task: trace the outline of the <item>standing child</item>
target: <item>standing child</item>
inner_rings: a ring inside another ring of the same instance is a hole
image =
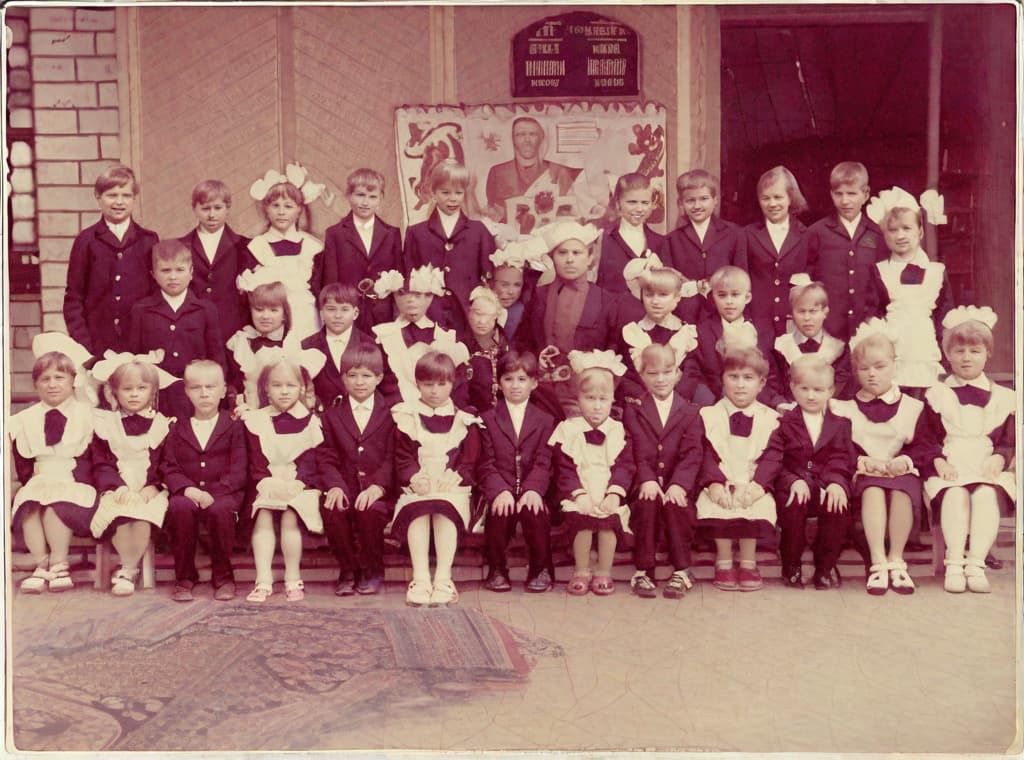
[[[302,341],[301,348],[317,350],[326,357],[323,367],[314,377],[318,409],[325,410],[335,403],[344,392],[342,365],[346,354],[356,350],[360,345],[373,345],[373,339],[356,327],[360,313],[359,304],[361,300],[359,292],[355,287],[339,282],[330,282],[324,286],[317,298],[320,316],[323,326],[319,331]]]
[[[158,240],[156,233],[138,226],[131,216],[139,186],[131,169],[120,164],[107,169],[95,180],[94,193],[102,216],[98,222],[82,231],[75,239],[69,257],[63,313],[69,335],[94,355],[101,356],[108,348],[120,352],[126,348],[130,327],[130,315],[133,304],[151,291],[150,250]]]
[[[841,162],[834,167],[830,175],[831,197],[837,212],[808,227],[804,237],[809,277],[823,283],[833,303],[824,327],[830,334],[844,341],[849,340],[862,322],[877,315],[880,291],[875,263],[888,257],[882,232],[878,225],[861,212],[870,192],[867,169],[860,162]]]
[[[459,335],[463,334],[470,303],[470,293],[492,269],[489,258],[496,249],[495,240],[481,221],[469,219],[462,210],[469,181],[469,173],[463,165],[451,159],[446,159],[437,163],[432,170],[429,181],[433,202],[433,210],[427,220],[410,226],[406,232],[404,256],[406,272],[430,264],[443,271],[449,294],[437,299],[431,304],[429,314],[442,328],[455,330]]]
[[[168,492],[162,487],[161,464],[162,449],[172,420],[157,411],[157,394],[161,384],[165,387],[176,380],[157,368],[154,355],[138,356],[108,352],[105,358],[94,365],[91,373],[98,382],[105,383],[111,411],[95,409],[93,455],[94,482],[100,495],[98,507],[91,522],[92,535],[99,540],[110,539],[122,564],[112,577],[112,595],[126,596],[134,593],[140,562],[148,547],[152,529],[162,527],[168,504]]]
[[[248,460],[244,426],[227,412],[219,409],[227,389],[222,367],[211,360],[198,360],[189,364],[184,371],[185,392],[193,408],[192,416],[179,419],[171,428],[164,445],[163,478],[170,495],[165,524],[174,557],[175,579],[173,601],[186,602],[194,600],[193,588],[199,579],[195,559],[200,524],[205,523],[209,539],[208,546],[211,563],[211,578],[216,601],[231,601],[236,592],[231,560],[231,554],[235,538],[236,518],[242,508],[248,476]]]
[[[806,545],[805,524],[808,517],[818,517],[814,554],[813,585],[820,590],[838,588],[842,582],[836,564],[850,526],[849,493],[856,458],[852,446],[850,420],[835,415],[827,408],[834,389],[834,373],[832,367],[820,356],[809,354],[796,359],[790,368],[790,388],[798,406],[784,414],[775,433],[777,446],[783,453],[782,469],[775,482],[775,494],[781,537],[780,551],[784,586],[802,589],[802,555]]]
[[[498,399],[499,377],[497,366],[500,360],[509,350],[509,345],[498,325],[498,316],[501,308],[496,294],[487,287],[479,286],[472,291],[467,340],[467,347],[470,353],[470,367],[472,374],[468,382],[468,403],[479,415],[491,409]]]
[[[354,593],[369,595],[379,593],[384,577],[384,531],[392,516],[394,505],[394,454],[395,426],[389,410],[377,388],[383,377],[383,360],[379,349],[371,344],[360,344],[347,351],[342,358],[341,369],[346,395],[323,413],[324,441],[316,453],[326,498],[321,511],[326,535],[339,564],[340,572],[334,594],[345,597]]]
[[[191,252],[193,273],[190,289],[198,298],[211,302],[217,310],[221,336],[231,336],[248,322],[248,305],[245,296],[240,293],[236,284],[237,278],[243,269],[249,238],[237,234],[226,223],[232,201],[230,189],[220,180],[208,179],[198,183],[191,192],[192,208],[198,223],[191,232],[180,238],[180,242]]]
[[[778,413],[756,400],[758,395],[764,388],[768,373],[768,363],[756,348],[726,349],[722,363],[724,397],[715,404],[701,409],[705,441],[703,462],[699,479],[701,490],[696,502],[698,522],[709,530],[716,544],[714,587],[728,591],[755,591],[763,588],[763,580],[756,566],[756,545],[758,538],[774,533],[776,518],[775,502],[770,490],[779,472],[782,454],[772,436],[778,425]],[[739,551],[739,572],[734,567],[733,540],[737,540]]]
[[[311,385],[310,373],[319,369],[324,355],[311,351],[286,352],[284,357],[264,367],[260,374],[259,391],[266,405],[246,415],[244,422],[247,432],[250,480],[255,482],[255,496],[252,503],[252,545],[256,569],[255,587],[245,598],[251,603],[262,603],[272,594],[273,580],[272,564],[275,548],[275,513],[280,516],[281,549],[285,566],[284,584],[286,601],[301,601],[304,597],[304,586],[300,573],[303,538],[301,523],[309,531],[318,535],[323,532],[320,505],[319,477],[315,453],[323,438],[320,419],[310,412],[303,399]]]
[[[533,296],[540,275],[538,268],[548,252],[544,239],[538,235],[532,235],[522,240],[518,240],[507,243],[505,247],[492,254],[489,258],[493,266],[493,273],[489,284],[497,296],[500,304],[505,313],[502,328],[507,339],[511,342],[515,340],[527,307]]]
[[[671,346],[653,342],[640,352],[636,365],[647,392],[640,401],[626,406],[624,424],[632,442],[636,473],[633,486],[634,498],[631,503],[631,528],[635,538],[634,551],[635,573],[630,583],[632,591],[642,597],[656,597],[655,570],[655,551],[658,528],[664,527],[673,571],[663,590],[664,597],[678,599],[694,584],[689,570],[692,560],[691,549],[696,526],[696,512],[693,499],[696,478],[702,462],[702,426],[697,407],[685,401],[675,390],[680,377],[681,355]]]
[[[551,448],[546,444],[555,427],[554,418],[530,401],[530,395],[536,389],[539,370],[536,357],[528,352],[520,353],[512,351],[503,355],[498,363],[497,372],[502,394],[495,407],[483,415],[483,452],[480,473],[480,487],[489,510],[484,525],[489,569],[483,588],[498,592],[511,591],[506,554],[508,543],[515,531],[520,523],[530,559],[524,591],[541,594],[554,586],[550,538],[551,515],[544,499],[552,474]]]
[[[653,209],[653,190],[648,177],[638,173],[629,173],[617,178],[612,199],[618,214],[618,224],[603,235],[598,262],[597,283],[609,293],[629,293],[623,271],[628,263],[635,259],[648,257],[660,249],[665,238],[646,225]]]
[[[993,348],[992,330],[997,317],[989,307],[957,307],[944,318],[943,350],[953,372],[943,383],[934,384],[924,396],[933,417],[937,442],[941,450],[925,467],[927,477],[924,487],[933,511],[938,513],[946,546],[944,589],[950,593],[973,592],[987,593],[992,589],[985,574],[985,560],[998,535],[1001,499],[1015,501],[1016,489],[1013,470],[1006,467],[1015,450],[1016,428],[1014,392],[989,380],[984,370]]]
[[[570,595],[585,595],[589,590],[598,595],[613,595],[615,588],[611,573],[618,538],[629,530],[630,508],[624,503],[635,472],[631,443],[622,423],[610,417],[615,388],[615,377],[620,377],[626,372],[619,356],[610,351],[572,351],[569,356],[570,365],[576,377],[580,415],[560,422],[547,442],[553,447],[557,471],[557,488],[565,518],[565,526],[573,542],[574,571],[567,590]],[[595,535],[597,540],[597,571],[591,568],[591,551]]]
[[[19,585],[23,593],[39,594],[46,590],[57,592],[73,588],[67,558],[72,535],[88,536],[96,502],[90,451],[94,434],[93,411],[90,404],[75,397],[75,386],[85,382],[82,365],[91,358],[88,351],[66,336],[58,333],[42,333],[33,339],[32,351],[36,358],[31,377],[41,401],[10,417],[8,424],[15,470],[22,487],[15,493],[11,508],[12,532],[21,531],[35,568],[34,572]]]
[[[399,229],[384,222],[377,214],[383,199],[386,180],[380,172],[369,168],[359,168],[348,175],[346,182],[346,197],[350,206],[349,214],[325,231],[323,285],[337,282],[355,288],[361,298],[357,305],[359,314],[356,325],[361,332],[368,333],[374,325],[393,320],[392,303],[387,299],[372,299],[372,286],[381,273],[388,270],[402,269],[402,243]]]
[[[406,603],[411,606],[445,606],[458,602],[458,592],[450,574],[459,536],[470,528],[470,501],[480,447],[479,418],[457,408],[451,398],[456,368],[451,357],[438,351],[429,351],[415,363],[415,382],[420,395],[416,401],[402,401],[393,407],[392,412],[398,432],[395,455],[397,481],[401,487],[391,531],[392,537],[403,538],[409,547],[413,576],[406,594]],[[435,546],[436,568],[431,579],[429,556],[431,537]]]
[[[278,356],[274,350],[282,347],[291,327],[291,313],[285,286],[277,281],[256,286],[248,295],[251,324],[244,327],[229,338],[226,345],[231,354],[228,397],[235,397],[235,402],[229,404],[231,408],[243,404],[248,408],[260,408],[257,385],[260,373],[270,358]]]
[[[895,347],[883,320],[873,319],[862,325],[850,341],[852,366],[861,388],[851,401],[831,401],[832,412],[851,420],[853,441],[857,457],[853,483],[854,509],[858,506],[871,561],[865,590],[872,595],[884,595],[889,588],[900,594],[912,594],[916,587],[908,573],[903,551],[921,504],[921,485],[918,468],[934,449],[928,440],[922,402],[902,392],[895,380]]]

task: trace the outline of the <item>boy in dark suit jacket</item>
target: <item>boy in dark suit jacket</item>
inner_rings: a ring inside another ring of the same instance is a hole
[[[402,243],[399,229],[384,222],[376,215],[383,198],[385,183],[383,175],[373,169],[359,168],[348,175],[346,197],[350,206],[350,213],[340,221],[326,230],[323,257],[324,264],[323,279],[325,285],[336,282],[352,286],[360,294],[359,311],[356,326],[364,333],[369,333],[373,325],[393,320],[393,305],[390,299],[371,299],[372,285],[381,272],[388,270],[402,270]]]
[[[834,370],[823,358],[810,354],[797,359],[790,367],[790,387],[799,407],[784,414],[773,434],[777,447],[783,451],[782,467],[775,482],[778,522],[781,529],[780,551],[784,586],[802,589],[801,558],[806,544],[805,524],[807,517],[818,516],[818,526],[814,549],[814,585],[816,589],[838,588],[841,582],[836,563],[844,540],[851,526],[849,494],[856,458],[852,444],[850,420],[835,415],[827,407],[834,388]]]
[[[170,495],[164,526],[169,536],[174,558],[176,583],[172,599],[183,602],[193,600],[192,588],[198,581],[195,557],[199,523],[205,521],[209,532],[214,598],[220,601],[232,600],[236,594],[230,556],[234,542],[236,516],[242,506],[248,475],[248,463],[244,427],[218,408],[226,392],[223,368],[211,360],[196,360],[185,369],[185,392],[194,409],[192,417],[180,417],[170,430],[164,442],[162,474]]]
[[[210,359],[224,367],[226,363],[225,349],[219,328],[217,310],[210,301],[198,299],[188,288],[192,272],[192,253],[177,239],[159,242],[152,248],[152,273],[160,292],[137,301],[132,308],[128,350],[137,354],[162,349],[165,356],[158,366],[177,378],[181,378],[188,363],[196,359]],[[186,420],[191,412],[191,406],[185,396],[183,383],[179,380],[162,391],[159,398],[160,412]]]
[[[552,452],[547,443],[555,426],[555,418],[530,401],[530,394],[536,389],[539,370],[536,358],[532,353],[508,352],[498,362],[498,373],[502,396],[493,408],[484,414],[480,484],[488,509],[485,528],[489,569],[483,588],[502,593],[511,589],[507,569],[506,548],[518,522],[522,524],[524,537],[529,553],[529,567],[525,588],[527,593],[542,593],[553,588],[553,573],[550,540],[550,511],[544,500],[552,475]]]
[[[152,291],[150,275],[150,251],[159,239],[156,233],[138,226],[131,217],[139,186],[131,169],[118,165],[108,169],[95,180],[94,191],[102,216],[101,220],[79,233],[70,251],[63,311],[68,334],[94,356],[101,357],[108,348],[119,352],[127,350],[131,312],[134,303]]]
[[[389,409],[376,389],[383,376],[383,361],[380,350],[374,344],[351,344],[342,356],[341,371],[347,395],[325,412],[322,419],[324,440],[317,452],[317,460],[326,496],[321,512],[327,538],[339,564],[340,572],[335,595],[378,594],[384,579],[384,530],[391,518],[394,506],[394,460],[395,426]]]
[[[345,357],[361,345],[373,345],[373,339],[354,326],[360,314],[360,297],[356,287],[334,281],[322,289],[317,298],[320,316],[324,326],[316,333],[304,339],[301,344],[302,349],[316,349],[327,357],[323,367],[313,380],[319,409],[325,410],[331,407],[345,391],[341,367],[345,362]]]

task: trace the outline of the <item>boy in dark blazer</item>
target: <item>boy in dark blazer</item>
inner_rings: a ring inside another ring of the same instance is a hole
[[[374,339],[354,326],[360,314],[359,304],[361,300],[357,289],[353,286],[332,281],[322,289],[317,297],[321,320],[324,325],[319,331],[301,341],[302,349],[313,349],[323,353],[326,359],[321,370],[313,379],[319,409],[325,410],[331,407],[345,391],[341,367],[345,362],[345,358],[360,345],[373,345]]]
[[[778,523],[781,530],[780,550],[784,586],[802,589],[801,557],[806,544],[805,523],[808,517],[818,516],[818,523],[814,551],[814,585],[816,589],[839,588],[841,581],[836,564],[845,538],[851,527],[849,495],[856,459],[852,443],[850,420],[833,414],[827,407],[834,388],[833,368],[821,357],[809,354],[796,360],[790,367],[790,386],[798,406],[781,417],[779,426],[773,433],[775,445],[783,451],[782,467],[775,482]]]
[[[389,409],[376,389],[383,377],[383,361],[380,350],[374,344],[352,344],[342,356],[341,371],[346,392],[339,402],[327,409],[322,418],[324,441],[317,450],[317,462],[326,496],[321,511],[326,535],[340,567],[339,579],[334,592],[338,596],[379,593],[384,577],[384,531],[392,516],[394,505],[394,460],[395,426]]]
[[[73,243],[69,258],[63,312],[68,334],[94,356],[101,357],[108,348],[119,352],[127,350],[132,306],[153,289],[150,274],[150,251],[159,239],[156,233],[138,226],[131,217],[139,186],[131,169],[117,164],[104,172],[95,180],[94,191],[102,216],[98,222],[80,232]]]
[[[498,373],[502,396],[494,407],[483,415],[482,454],[480,469],[480,485],[488,510],[484,525],[489,569],[483,588],[498,592],[511,591],[507,567],[506,550],[517,524],[521,524],[529,555],[529,566],[525,588],[527,593],[540,593],[550,590],[554,584],[550,539],[550,512],[545,500],[552,473],[552,452],[547,443],[555,426],[555,419],[535,404],[530,403],[530,395],[537,387],[539,368],[533,353],[508,352],[498,360]]]
[[[192,588],[198,581],[195,556],[199,524],[205,521],[209,535],[214,598],[220,601],[232,600],[236,594],[231,559],[237,514],[243,503],[248,475],[248,462],[244,427],[218,408],[226,392],[223,368],[211,359],[190,362],[184,373],[185,392],[194,409],[193,416],[179,417],[166,437],[163,450],[162,475],[170,495],[164,526],[169,536],[174,557],[175,573],[174,600],[184,602],[193,600]]]

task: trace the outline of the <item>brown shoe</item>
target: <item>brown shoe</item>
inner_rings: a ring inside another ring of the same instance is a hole
[[[172,600],[178,602],[190,602],[194,600],[194,597],[192,591],[192,584],[186,582],[176,584],[172,597]]]
[[[236,595],[236,589],[234,581],[228,581],[216,589],[214,595],[214,599],[218,601],[230,601],[234,599]]]

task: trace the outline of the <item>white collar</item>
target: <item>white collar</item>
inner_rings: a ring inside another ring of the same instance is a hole
[[[286,240],[290,242],[297,242],[301,243],[303,240],[303,235],[293,224],[285,233],[281,233],[280,231],[273,227],[268,230],[265,236],[269,242],[274,242]]]
[[[877,398],[888,404],[892,404],[898,402],[902,395],[899,385],[894,382],[892,386],[887,391],[876,397],[870,396],[862,390],[858,390],[856,394],[856,398],[864,402],[868,402]]]
[[[442,406],[435,409],[426,404],[422,399],[418,399],[417,404],[417,412],[423,416],[451,416],[455,414],[456,410],[453,402],[450,398]]]
[[[795,345],[799,345],[810,340],[815,340],[820,345],[823,341],[825,334],[824,328],[820,329],[818,333],[810,338],[806,336],[796,328],[794,328],[792,334]]]
[[[297,419],[302,419],[309,416],[310,412],[301,401],[297,401],[287,412]],[[285,413],[272,406],[269,406],[270,412],[270,416],[275,417]]]
[[[848,221],[840,215],[838,216],[839,220],[848,231],[851,237],[852,238],[860,223],[864,212],[859,212],[853,221]]]
[[[215,413],[213,416],[207,419],[202,419],[195,417],[190,417],[190,422],[194,425],[199,425],[205,427],[214,427],[219,417],[219,413]]]
[[[328,331],[325,331],[325,336],[328,342],[334,343],[347,342],[351,339],[352,326],[350,325],[342,334],[333,334]]]
[[[368,220],[364,221],[353,215],[353,224],[359,229],[365,231],[369,231],[373,229],[375,221],[375,215],[370,217]]]
[[[110,222],[105,219],[104,220],[109,230],[117,237],[119,241],[123,239],[131,222],[131,218],[129,218],[124,221],[116,224]]]
[[[781,232],[789,231],[790,223],[788,215],[781,223],[775,223],[765,218],[766,229],[771,230],[775,230]]]
[[[709,216],[704,222],[696,223],[690,220],[691,225],[702,242],[710,225],[711,217]]]
[[[895,255],[891,255],[889,261],[895,266],[902,268],[911,264],[923,268],[927,267],[930,262],[930,260],[926,253],[922,248],[919,247],[909,259],[898,259]]]
[[[990,392],[992,385],[991,381],[983,371],[977,378],[969,381],[965,381],[953,374],[949,375],[948,380],[948,384],[952,387],[964,387],[969,386]]]
[[[520,415],[523,415],[529,402],[529,397],[525,401],[518,403],[509,402],[506,398],[505,403],[511,414],[513,411]]]
[[[682,328],[682,321],[674,314],[670,314],[665,317],[661,323],[655,322],[647,315],[637,323],[642,330],[648,332],[656,326],[660,326],[673,331],[677,331]]]
[[[414,323],[401,316],[395,321],[402,327],[412,324],[420,328],[428,328],[436,326],[434,322],[424,315],[422,316]]]
[[[350,407],[353,411],[358,408],[361,408],[372,413],[374,406],[374,395],[371,394],[367,399],[361,402],[357,402],[352,396],[348,396]]]
[[[197,226],[196,230],[199,238],[212,241],[219,241],[223,234],[225,227],[221,226],[216,232],[209,232],[205,230],[200,226]]]
[[[47,412],[55,409],[60,412],[66,417],[69,417],[73,407],[77,404],[74,394],[73,394],[58,405],[54,407],[49,405],[45,402],[41,402],[42,406],[45,407],[45,411]]]
[[[284,339],[284,326],[282,326],[265,335],[262,334],[257,331],[253,337],[263,337],[269,340],[279,341]]]
[[[161,295],[165,301],[175,313],[179,310],[187,296],[189,292],[187,288],[178,296],[170,296],[165,292],[161,290]]]
[[[753,417],[756,400],[746,407],[742,409],[735,406],[727,397],[723,397],[721,402],[728,416],[730,416],[734,413],[739,412],[749,417]]]

